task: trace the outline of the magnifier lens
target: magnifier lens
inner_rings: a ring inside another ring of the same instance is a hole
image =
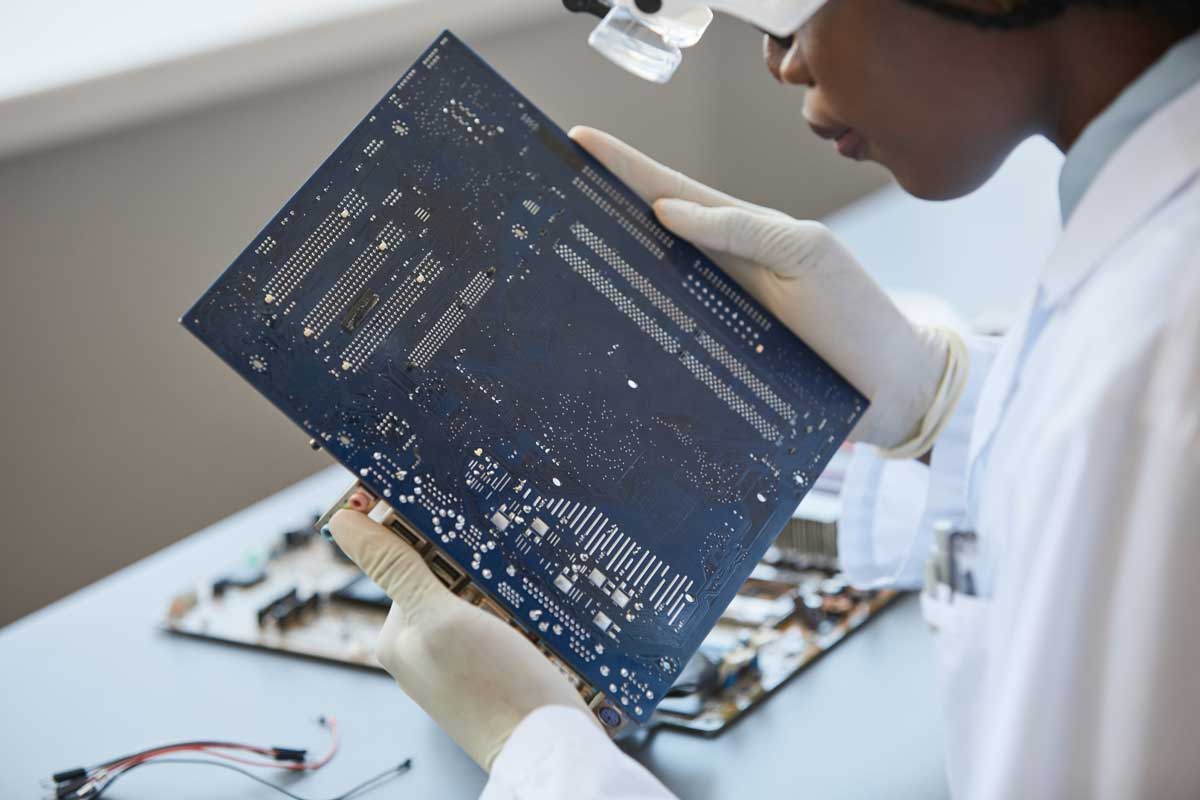
[[[657,33],[644,25],[627,10],[619,6],[614,6],[590,35],[588,41],[591,46],[611,61],[637,76],[658,83],[666,83],[672,76],[682,61],[682,51],[676,46],[667,42]]]

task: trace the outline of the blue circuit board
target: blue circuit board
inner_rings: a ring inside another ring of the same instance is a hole
[[[183,318],[184,325],[463,568],[471,580],[638,722],[648,717],[866,408],[867,400],[698,251],[657,224],[651,209],[448,31],[429,48]]]

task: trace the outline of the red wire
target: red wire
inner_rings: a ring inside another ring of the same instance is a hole
[[[266,768],[275,768],[293,771],[313,771],[325,766],[335,755],[339,747],[339,734],[336,718],[331,716],[324,719],[325,726],[329,728],[331,736],[331,747],[320,759],[298,763],[274,760],[266,761],[258,761],[242,758],[219,751],[226,750],[239,750],[267,756],[275,755],[276,749],[234,743],[215,745],[178,745],[151,749],[130,757],[122,761],[109,765],[105,769],[111,772],[123,771],[136,765],[160,756],[177,752],[201,752],[227,760],[251,766]]]
[[[213,755],[220,757],[227,757],[226,755],[212,750],[207,746],[186,744],[154,748],[132,756],[124,760],[108,765],[106,769],[115,769],[122,768],[163,755],[180,752],[209,752]],[[243,750],[263,755],[271,755],[271,749],[247,745],[228,744],[230,745],[222,745],[220,749],[230,749]]]
[[[265,763],[241,758],[231,755],[218,753],[208,748],[199,748],[211,754],[239,763],[252,766],[278,768],[293,771],[314,771],[326,765],[335,755],[339,746],[339,734],[335,717],[328,717],[325,722],[331,733],[331,745],[329,750],[320,758],[314,761],[307,761],[299,763],[293,763],[274,761]]]
[[[338,726],[336,718],[332,716],[324,717],[324,723],[330,730],[331,741],[330,748],[324,756],[312,762],[308,762],[297,766],[309,770],[317,770],[329,763],[336,754],[340,744],[340,739]]]

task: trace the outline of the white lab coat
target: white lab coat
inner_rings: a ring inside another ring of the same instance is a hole
[[[1122,144],[1097,175],[1070,219],[1027,307],[1003,342],[975,342],[971,387],[934,452],[923,529],[934,517],[964,515],[978,532],[986,566],[980,576],[981,598],[923,602],[938,646],[948,774],[952,793],[959,798],[1200,798],[1200,627],[1193,618],[1200,613],[1200,84],[1155,113]],[[523,721],[496,761],[484,798],[659,798],[671,795],[640,766],[620,752],[578,711],[546,707]],[[888,519],[874,513],[890,467],[860,470],[876,482],[848,489],[863,505],[845,519],[859,537],[883,536]],[[910,574],[927,552],[919,546],[895,571]]]

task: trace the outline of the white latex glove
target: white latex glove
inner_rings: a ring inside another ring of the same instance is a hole
[[[357,511],[343,509],[333,516],[329,527],[338,545],[394,601],[377,642],[376,657],[398,683],[481,767],[488,771],[515,727],[532,711],[547,705],[574,707],[595,720],[568,679],[524,636],[494,616],[455,596],[430,572],[420,555],[396,534]]]
[[[655,161],[616,138],[595,129],[576,126],[569,135],[650,204],[664,227],[698,247],[872,402],[850,438],[887,448],[894,457],[913,457],[925,454],[959,398],[966,375],[966,351],[957,335],[946,329],[920,328],[911,323],[825,226],[742,201],[699,183]]]

